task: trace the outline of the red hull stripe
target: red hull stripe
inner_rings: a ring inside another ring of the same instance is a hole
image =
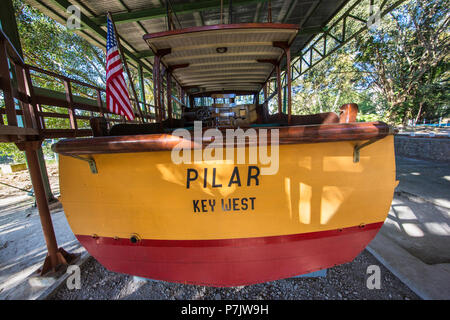
[[[208,240],[156,240],[144,239],[132,244],[130,239],[102,237],[96,237],[77,235],[78,240],[84,245],[90,254],[109,270],[165,281],[214,286],[236,286],[253,284],[290,277],[315,271],[351,261],[360,253],[375,236],[383,222],[358,227],[291,235],[251,238]]]

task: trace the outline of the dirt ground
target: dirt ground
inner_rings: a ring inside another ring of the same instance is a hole
[[[308,300],[413,300],[421,299],[374,258],[368,251],[364,250],[353,262],[328,269],[326,277],[306,278],[292,278],[254,285],[228,288],[215,288],[202,286],[178,284],[161,281],[147,281],[128,275],[108,271],[92,257],[81,267],[81,289],[70,290],[64,285],[48,299],[53,300],[114,300],[118,299],[133,300],[142,300],[146,299],[157,300]],[[366,269],[371,265],[376,265],[380,267],[381,273],[380,289],[367,289],[368,274]]]
[[[0,182],[5,184],[0,184],[0,199],[1,199],[13,196],[25,195],[28,194],[24,191],[13,188],[14,187],[26,190],[28,191],[32,189],[32,184],[29,176],[28,169],[8,174],[3,174],[0,170]],[[57,163],[47,163],[46,165],[50,183],[52,190],[54,195],[59,194],[59,172]],[[11,186],[3,185],[7,184]]]

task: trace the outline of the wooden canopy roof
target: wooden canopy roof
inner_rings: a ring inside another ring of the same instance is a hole
[[[81,28],[74,31],[95,45],[104,48],[106,44],[106,15],[107,11],[111,12],[115,21],[124,51],[130,62],[134,64],[138,61],[150,72],[154,58],[153,53],[142,39],[143,34],[159,32],[167,29],[166,1],[154,0],[23,0],[63,25],[67,24],[68,19],[73,13],[67,9],[71,4],[81,9]],[[171,0],[169,2],[177,16],[176,23],[176,29],[215,25],[221,23],[220,7],[223,3],[223,23],[262,23],[268,21],[269,0],[232,0],[232,17],[229,11],[230,0]],[[291,47],[292,55],[296,56],[316,34],[322,32],[332,18],[347,4],[350,0],[270,0],[272,23],[293,23],[299,26],[300,30]]]
[[[283,43],[289,46],[295,38],[299,27],[293,24],[263,23],[248,23],[246,24],[230,24],[198,27],[148,34],[144,38],[155,55],[159,55],[165,67],[172,71],[179,84],[193,93],[240,91],[257,92],[266,81],[272,72],[275,63],[280,61],[284,53],[283,49],[276,47],[277,43]]]

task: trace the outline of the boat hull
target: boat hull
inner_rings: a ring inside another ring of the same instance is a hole
[[[360,162],[353,162],[353,147],[366,141],[344,141],[279,145],[279,169],[275,175],[259,175],[255,180],[255,171],[251,167],[265,167],[261,162],[253,165],[231,163],[224,161],[204,161],[192,164],[174,164],[168,151],[104,154],[91,154],[96,163],[98,174],[92,174],[86,162],[60,154],[60,177],[61,199],[68,220],[73,232],[94,258],[110,270],[159,280],[215,286],[238,286],[264,282],[311,272],[351,261],[362,251],[376,234],[387,216],[396,184],[393,136],[387,136],[360,150]],[[239,171],[239,183],[237,183],[235,170]],[[194,170],[198,173],[189,176],[189,170]]]
[[[118,239],[102,237],[96,238],[89,236],[76,236],[82,244],[103,266],[110,270],[158,280],[181,283],[221,287],[248,285],[281,279],[308,273],[342,264],[353,260],[367,245],[375,236],[382,224],[381,222],[368,225],[335,230],[293,235],[253,238],[218,240],[148,240],[144,239],[135,244],[131,243],[128,239]]]

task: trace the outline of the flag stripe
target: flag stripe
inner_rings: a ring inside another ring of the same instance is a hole
[[[114,64],[114,66],[120,64],[120,58],[120,57],[121,56],[117,55],[113,57],[109,59],[108,58],[107,70],[109,71],[111,68],[113,64]],[[119,62],[119,63],[117,63],[115,64],[113,63],[118,62]]]
[[[127,114],[128,118],[132,118],[132,112],[130,112],[130,110],[131,106],[130,106],[128,101],[125,100],[123,91],[122,90],[122,89],[117,86],[117,82],[118,81],[114,80],[111,86],[111,90],[113,94],[117,99],[121,103],[126,106],[126,108],[122,107],[121,110],[126,112],[125,113]]]
[[[129,96],[123,73],[123,67],[118,48],[118,44],[112,23],[108,18],[107,20],[107,50],[106,73],[106,94],[107,108],[110,112],[124,116],[129,120],[134,120],[134,114],[131,102]]]
[[[119,81],[117,81],[117,77],[115,80],[114,78],[112,85],[116,90],[116,91],[120,96],[121,99],[123,99],[124,103],[127,107],[131,107],[131,106],[127,100],[127,97],[125,93],[126,91],[121,85]]]

